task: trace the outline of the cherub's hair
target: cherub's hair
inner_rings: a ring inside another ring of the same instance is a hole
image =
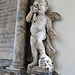
[[[46,10],[47,10],[49,6],[48,7],[48,3],[47,0],[45,0],[46,4],[45,8],[46,6]]]
[[[46,0],[35,0],[33,4],[33,5],[37,4],[38,9],[39,8],[38,4],[40,3],[44,3],[45,5],[45,11],[47,11],[49,6],[48,5],[48,1]]]
[[[48,3],[47,0],[44,1],[47,3],[46,6],[48,6]]]

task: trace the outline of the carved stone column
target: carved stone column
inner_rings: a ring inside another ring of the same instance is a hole
[[[25,54],[25,42],[26,30],[26,26],[25,21],[26,23],[25,18],[27,9],[28,1],[29,0],[17,0],[17,13],[16,20],[15,33],[14,43],[13,56],[13,62],[11,66],[9,67],[12,68],[19,69],[24,68],[24,64],[25,62],[24,58]]]

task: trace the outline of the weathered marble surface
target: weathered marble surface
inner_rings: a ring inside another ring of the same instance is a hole
[[[12,59],[13,53],[14,37],[15,30],[16,18],[16,14],[17,4],[17,0],[0,0],[0,59]]]

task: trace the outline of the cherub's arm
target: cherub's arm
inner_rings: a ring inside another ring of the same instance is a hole
[[[26,17],[26,21],[29,22],[31,21],[33,14],[33,12],[31,10]]]
[[[47,32],[51,39],[52,38],[56,36],[56,34],[52,27],[52,20],[49,18],[48,17],[47,24]]]
[[[32,21],[31,20],[33,16],[33,19],[36,19],[36,15],[34,15],[38,12],[38,8],[36,6],[32,5],[30,8],[30,11],[26,17],[26,21],[28,22]]]
[[[30,22],[33,16],[35,9],[36,8],[32,5],[31,7],[30,5],[30,11],[26,17],[26,21],[29,22]]]

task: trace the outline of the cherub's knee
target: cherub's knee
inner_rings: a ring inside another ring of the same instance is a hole
[[[36,39],[35,37],[35,42],[37,43],[42,41],[38,36]]]

